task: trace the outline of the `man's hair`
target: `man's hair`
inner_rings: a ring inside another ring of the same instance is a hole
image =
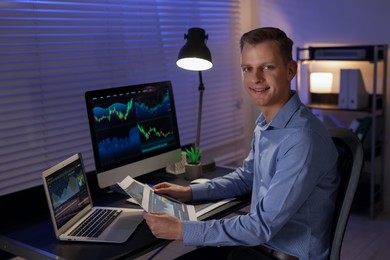
[[[263,28],[258,28],[250,31],[242,35],[240,42],[241,53],[245,44],[255,45],[267,41],[271,41],[275,42],[278,46],[280,50],[281,55],[283,59],[286,64],[292,60],[292,51],[293,41],[287,36],[285,32],[277,28],[271,27],[261,27]]]

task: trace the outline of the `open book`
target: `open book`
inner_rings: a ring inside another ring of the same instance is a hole
[[[175,216],[181,220],[197,220],[195,212],[195,207],[192,205],[188,205],[167,196],[161,195],[154,192],[152,188],[137,181],[128,175],[123,181],[117,183],[117,187],[114,188],[118,191],[125,194],[131,197],[132,201],[133,202],[141,206],[145,211],[150,212],[165,212]]]

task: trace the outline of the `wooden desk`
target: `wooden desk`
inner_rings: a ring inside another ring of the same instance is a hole
[[[126,243],[119,244],[71,242],[58,241],[55,237],[43,188],[44,187],[40,186],[24,191],[0,197],[0,203],[2,210],[2,218],[6,220],[0,224],[0,249],[9,253],[28,259],[113,259],[136,258],[170,241],[155,238],[150,231],[146,223],[142,222],[135,232]],[[105,192],[98,188],[95,175],[89,172],[88,179],[93,199],[95,205],[103,205],[119,207],[138,207],[125,202],[128,197],[115,192]],[[229,214],[244,206],[248,205],[250,197],[246,197],[234,200],[202,216],[202,220],[213,218],[220,218]],[[151,184],[155,184],[164,181],[185,185],[189,183],[182,175],[172,175],[162,172],[157,171],[137,178],[140,182]],[[205,173],[203,177],[210,178],[218,177],[230,172],[231,168],[217,167],[214,171]]]

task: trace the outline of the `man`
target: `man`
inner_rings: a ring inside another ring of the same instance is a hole
[[[325,127],[301,102],[296,92],[291,90],[290,82],[296,76],[297,64],[292,58],[292,42],[281,29],[269,27],[252,30],[244,34],[240,39],[241,55],[241,64],[244,86],[252,100],[262,111],[256,122],[251,150],[242,166],[226,176],[214,179],[210,182],[185,187],[164,183],[155,186],[156,192],[169,195],[185,202],[196,200],[219,199],[239,196],[252,192],[250,213],[223,220],[197,221],[181,221],[165,213],[144,213],[144,217],[154,235],[159,238],[182,240],[186,245],[201,246],[250,246],[253,250],[264,252],[280,259],[327,259],[329,253],[331,224],[339,180],[336,163],[338,153]]]

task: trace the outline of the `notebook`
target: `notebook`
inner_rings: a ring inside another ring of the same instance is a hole
[[[139,209],[104,207],[93,206],[81,155],[82,154],[78,153],[50,168],[42,173],[43,183],[55,232],[57,239],[67,241],[99,242],[118,243],[122,243],[128,240],[137,227],[143,220],[142,214],[143,210]]]

